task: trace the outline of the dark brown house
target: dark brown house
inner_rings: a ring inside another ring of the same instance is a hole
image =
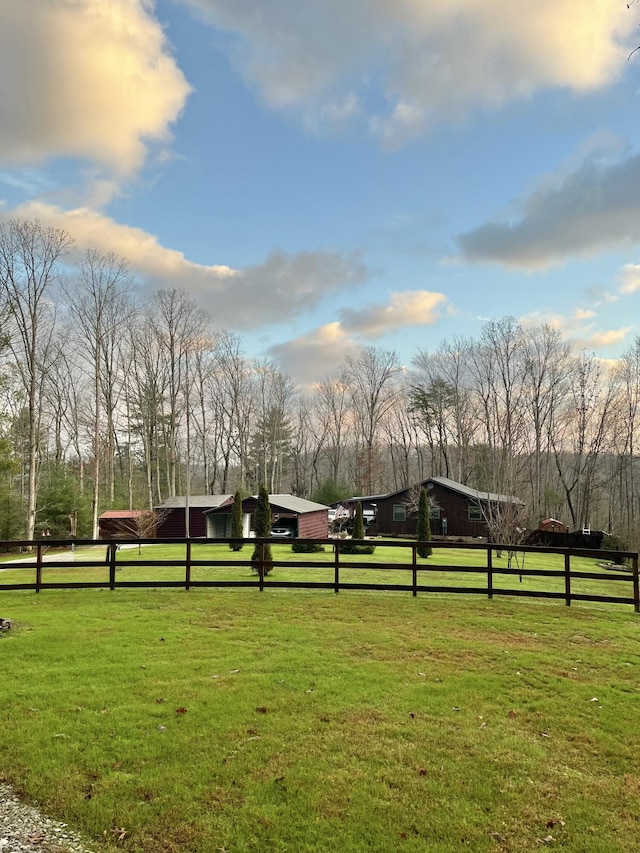
[[[395,536],[415,535],[417,526],[417,505],[421,486],[426,489],[429,500],[429,510],[431,530],[434,536],[485,537],[489,534],[485,516],[494,509],[507,505],[524,506],[523,502],[517,497],[479,491],[444,477],[432,477],[414,486],[382,497],[376,496],[376,527],[379,534]]]
[[[268,495],[272,518],[272,527],[285,528],[291,531],[292,538],[328,538],[328,507],[290,494]],[[232,502],[206,510],[207,536],[213,538],[227,538],[231,536],[231,518]],[[254,519],[258,496],[252,496],[243,500],[243,536],[248,539],[254,529]]]
[[[157,534],[158,538],[184,538],[186,534],[185,518],[186,496],[175,496],[168,498],[155,509],[158,517]],[[233,502],[233,495],[229,494],[222,495],[189,495],[189,533],[191,538],[201,538],[207,536],[207,522],[205,512]]]

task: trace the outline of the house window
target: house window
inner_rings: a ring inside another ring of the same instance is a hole
[[[476,506],[468,506],[468,519],[471,521],[479,521],[483,520],[483,516],[481,507]]]
[[[406,505],[402,504],[393,505],[393,522],[404,522],[406,519]]]
[[[440,519],[440,506],[429,506],[429,519],[436,520]]]

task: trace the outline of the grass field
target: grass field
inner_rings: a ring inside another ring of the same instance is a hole
[[[3,679],[0,734],[0,779],[95,841],[97,848],[137,851],[354,851],[529,851],[549,847],[593,853],[637,852],[640,835],[640,761],[637,750],[640,710],[639,617],[628,606],[592,606],[514,599],[377,593],[202,588],[195,590],[57,590],[0,592],[0,615],[16,625],[0,642]]]
[[[493,552],[493,586],[496,596],[509,589],[522,596],[550,591],[562,597],[565,591],[563,554],[534,553],[519,554],[511,561],[512,574],[499,574],[508,567],[506,551],[499,557]],[[460,548],[435,549],[429,559],[418,559],[417,584],[433,588],[487,589],[486,551]],[[412,582],[412,548],[399,546],[395,541],[377,547],[374,554],[366,557],[340,554],[340,582],[346,584],[403,585],[410,589]],[[139,581],[185,583],[185,545],[146,545],[142,549],[128,548],[117,552],[117,584]],[[256,584],[257,578],[249,565],[241,565],[251,559],[252,547],[247,544],[241,552],[231,552],[226,544],[196,544],[191,547],[192,560],[203,563],[192,567],[191,579],[196,585],[200,582],[226,582]],[[334,583],[333,555],[329,545],[323,554],[293,554],[290,544],[272,544],[273,559],[281,562],[268,577],[269,583]],[[571,556],[571,571],[586,576],[571,578],[572,594],[596,595],[630,599],[634,596],[631,572],[618,571],[608,572],[605,581],[595,576],[604,572],[595,559]],[[67,555],[60,566],[43,565],[43,582],[108,583],[109,571],[105,561],[106,546],[77,549],[72,562]],[[12,570],[6,569],[0,573],[0,584],[35,583],[35,567],[31,560]],[[381,566],[386,563],[396,563],[407,568],[390,570]],[[537,570],[557,572],[555,577],[534,575]],[[96,567],[82,566],[89,559],[100,560]],[[174,565],[153,565],[158,559]],[[371,568],[355,567],[358,562],[367,564]]]

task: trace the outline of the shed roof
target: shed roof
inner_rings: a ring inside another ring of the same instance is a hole
[[[99,520],[114,519],[126,519],[137,518],[149,511],[143,510],[107,510],[99,516]]]
[[[233,499],[233,494],[214,494],[210,495],[189,495],[189,506],[193,508],[216,508]],[[156,509],[184,509],[186,505],[186,496],[172,496],[167,498]]]
[[[271,494],[269,498],[270,507],[299,514],[299,515],[322,510],[329,510],[327,506],[289,494]],[[222,503],[218,507],[212,506],[204,512],[214,512],[218,510],[227,509]],[[257,501],[258,495],[254,495],[249,498],[244,498],[243,505],[247,500]]]

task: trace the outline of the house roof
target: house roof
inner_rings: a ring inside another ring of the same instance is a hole
[[[233,494],[214,494],[210,495],[189,495],[189,504],[190,508],[216,508],[233,499]],[[165,499],[165,501],[156,508],[160,510],[167,509],[184,509],[186,505],[186,496],[172,496]]]
[[[488,501],[494,503],[510,503],[524,506],[524,502],[519,498],[515,496],[505,495],[475,489],[444,477],[431,477],[424,482],[427,484],[431,482],[467,497],[475,500]]]
[[[146,512],[145,510],[111,510],[103,512],[99,517],[99,520],[114,519],[125,519],[138,518]]]

